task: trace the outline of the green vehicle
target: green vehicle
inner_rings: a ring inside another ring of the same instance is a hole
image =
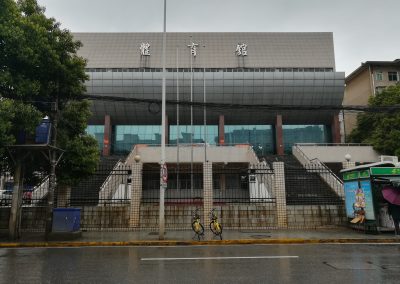
[[[383,198],[382,189],[387,186],[400,185],[400,167],[398,167],[392,162],[377,162],[358,166],[342,170],[344,185],[345,203],[346,215],[351,227],[363,230],[366,232],[373,232],[390,231],[394,230],[394,225],[388,213],[388,202]]]

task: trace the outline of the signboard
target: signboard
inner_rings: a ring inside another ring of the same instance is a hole
[[[167,184],[168,180],[168,174],[167,165],[164,163],[161,169],[161,178],[164,184]]]
[[[367,220],[375,220],[375,217],[373,205],[373,200],[372,193],[371,184],[370,180],[362,180],[364,181],[360,181],[360,187],[362,190],[364,194],[365,202],[365,209],[364,207],[365,212],[365,216]]]
[[[369,178],[370,176],[370,174],[369,170],[364,170],[359,172],[359,177],[362,178]]]
[[[346,212],[346,216],[349,218],[354,218],[354,210],[353,205],[355,202],[355,195],[356,191],[358,188],[358,181],[353,181],[351,182],[345,182],[344,184],[345,198]]]
[[[360,211],[364,211],[365,219],[370,220],[375,220],[375,216],[373,206],[373,201],[372,197],[371,184],[369,180],[364,180],[359,182],[357,181],[353,181],[345,182],[344,185],[345,196],[346,214],[347,218],[353,218],[357,217],[360,213]]]
[[[400,175],[400,168],[388,167],[372,167],[370,170],[372,175]]]
[[[359,177],[359,173],[358,171],[355,171],[351,172],[347,172],[343,173],[343,179],[346,180],[351,180],[358,179]]]

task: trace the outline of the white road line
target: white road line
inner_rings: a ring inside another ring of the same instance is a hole
[[[192,257],[172,258],[141,258],[142,261],[164,261],[187,260],[216,260],[237,259],[276,259],[295,258],[299,258],[299,256],[241,256],[239,257]]]

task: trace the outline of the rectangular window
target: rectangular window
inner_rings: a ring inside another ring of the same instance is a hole
[[[396,72],[388,72],[388,75],[389,81],[398,81],[398,73]]]
[[[382,71],[377,71],[376,74],[376,80],[378,81],[382,81],[383,79],[383,75]]]

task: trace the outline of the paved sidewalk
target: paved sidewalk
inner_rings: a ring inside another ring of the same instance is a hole
[[[359,242],[366,243],[400,243],[400,238],[396,238],[392,232],[376,234],[366,234],[363,232],[347,228],[334,228],[330,229],[302,230],[291,229],[283,230],[224,230],[223,235],[223,242],[217,238],[207,235],[200,242],[193,240],[194,234],[191,230],[166,230],[164,240],[160,241],[157,231],[146,230],[126,232],[105,232],[91,231],[82,233],[82,237],[76,240],[66,241],[45,241],[43,233],[25,233],[18,242],[11,242],[4,238],[0,238],[0,247],[11,247],[26,246],[30,247],[41,246],[105,246],[142,245],[177,245],[226,244],[268,244],[311,243],[355,243]]]

